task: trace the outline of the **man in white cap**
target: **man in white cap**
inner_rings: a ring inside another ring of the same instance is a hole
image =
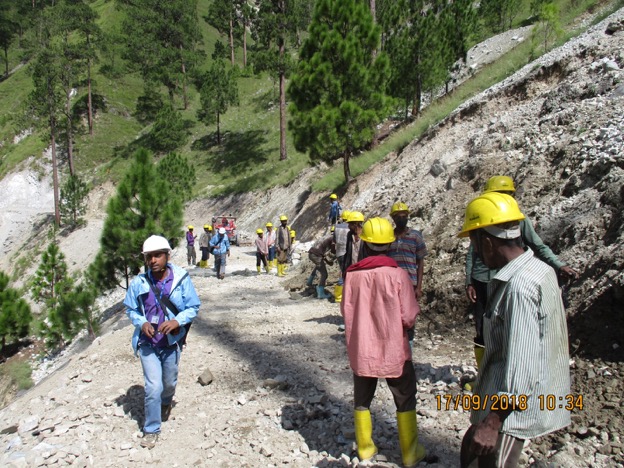
[[[189,327],[199,310],[200,301],[188,273],[179,267],[169,263],[171,248],[168,242],[164,237],[152,235],[144,242],[142,252],[145,258],[146,272],[140,274],[131,282],[124,301],[126,312],[135,329],[131,343],[142,364],[145,382],[145,419],[143,428],[144,436],[141,442],[141,446],[152,449],[155,445],[161,430],[161,422],[167,420],[171,411],[178,377],[178,370],[180,355]]]
[[[217,278],[222,280],[225,276],[226,258],[230,256],[230,243],[224,227],[220,227],[217,232],[210,241],[210,247],[215,259],[215,269],[217,274]]]

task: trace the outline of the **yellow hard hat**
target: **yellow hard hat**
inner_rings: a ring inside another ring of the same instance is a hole
[[[472,200],[468,205],[465,212],[465,219],[463,227],[457,237],[467,237],[471,231],[482,228],[514,221],[519,221],[525,219],[525,217],[520,210],[515,199],[509,195],[496,192],[487,192]]]
[[[190,230],[193,230],[194,228],[194,226],[193,225],[189,225],[186,227]]]
[[[330,229],[330,230],[332,233],[335,232],[335,225],[332,225]]]
[[[395,241],[394,229],[390,222],[387,219],[378,217],[369,219],[364,223],[360,237],[365,242],[375,244],[389,244]]]
[[[514,183],[512,178],[508,176],[493,176],[486,182],[485,187],[483,193],[494,192],[515,192],[515,188]]]
[[[260,228],[259,227],[256,231],[257,234],[263,234],[263,230]]]
[[[279,221],[287,221],[288,219],[289,218],[285,215],[280,215],[279,219],[281,220]]]
[[[296,231],[291,229],[290,232],[290,234],[293,238],[296,234]]]
[[[341,215],[343,221],[348,221],[348,219],[352,211],[344,210]]]
[[[208,231],[212,231],[213,229],[214,228],[210,225],[208,225]]]
[[[271,222],[267,222],[265,226],[268,227],[273,227],[273,224]]]
[[[208,224],[206,224],[202,227],[205,229],[209,229],[212,227]]]
[[[364,222],[364,216],[361,212],[357,211],[351,211],[349,217],[346,222]]]
[[[405,203],[401,202],[397,202],[392,205],[390,213],[391,217],[394,213],[399,212],[407,212],[409,215],[410,211],[409,208]]]
[[[330,196],[330,199],[335,200],[338,198],[336,194],[334,193],[333,192]]]

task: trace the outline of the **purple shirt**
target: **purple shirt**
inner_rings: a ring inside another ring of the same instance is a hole
[[[192,231],[187,231],[186,234],[187,245],[190,246],[194,246],[195,238],[195,237]]]
[[[167,319],[164,312],[161,307],[158,299],[151,288],[145,300],[144,307],[146,320],[151,323],[155,330]],[[168,275],[161,281],[156,281],[149,271],[147,275],[149,281],[156,285],[156,290],[161,290],[161,297],[170,295],[173,278],[173,272],[168,268]],[[156,333],[153,338],[149,338],[141,332],[139,343],[149,343],[156,347],[164,347],[168,346],[167,336],[160,333]]]

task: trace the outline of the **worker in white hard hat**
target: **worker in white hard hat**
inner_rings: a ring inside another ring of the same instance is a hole
[[[225,276],[225,270],[227,258],[230,256],[230,244],[225,227],[220,227],[217,232],[210,241],[211,250],[215,258],[215,269],[217,274],[217,278],[222,280]]]
[[[135,353],[140,358],[144,375],[145,396],[144,405],[145,418],[143,428],[144,437],[141,441],[141,446],[152,449],[158,440],[162,421],[167,421],[173,406],[173,399],[178,379],[178,367],[181,353],[190,325],[199,312],[200,301],[188,273],[179,267],[169,263],[171,248],[166,238],[154,235],[144,241],[142,253],[145,259],[146,271],[134,278],[129,287],[124,302],[127,315],[135,328],[132,343]]]

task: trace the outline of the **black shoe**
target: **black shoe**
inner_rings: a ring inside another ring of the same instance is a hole
[[[170,405],[161,405],[161,421],[163,422],[168,421],[172,408],[172,404],[168,404]]]

